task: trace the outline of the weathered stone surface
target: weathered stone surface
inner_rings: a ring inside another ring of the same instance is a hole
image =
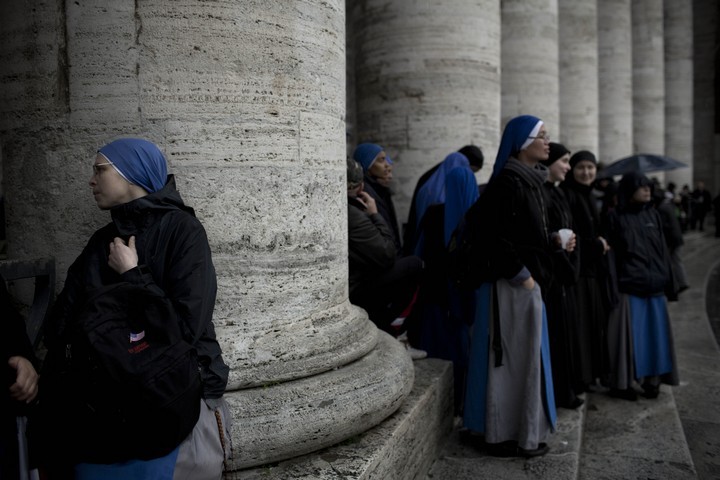
[[[406,352],[395,345],[377,354],[377,330],[364,313],[348,303],[345,161],[345,1],[294,0],[193,2],[169,0],[53,2],[31,1],[1,6],[3,72],[0,121],[10,257],[56,256],[60,280],[93,231],[110,219],[93,204],[87,182],[97,148],[118,136],[140,136],[156,142],[165,153],[181,194],[206,227],[219,280],[215,320],[217,335],[232,371],[229,388],[271,385],[278,397],[256,401],[262,388],[228,394],[238,416],[271,425],[279,413],[269,407],[291,406],[292,381],[305,377],[314,390],[332,382],[343,365],[372,365],[371,371],[344,378],[333,392],[352,408],[341,408],[343,429],[328,420],[326,408],[309,408],[313,400],[301,407],[303,424],[296,432],[307,440],[299,443],[285,433],[271,436],[275,453],[267,457],[274,460],[303,453],[370,428],[398,407],[412,384]],[[263,445],[268,435],[241,422],[233,434],[238,445]],[[393,368],[379,368],[379,358]]]
[[[502,5],[502,105],[501,123],[503,127],[513,117],[523,114],[535,115],[544,121],[551,136],[557,137],[560,132],[558,65],[558,0],[503,0]]]
[[[665,95],[665,154],[688,164],[689,168],[676,169],[665,173],[666,182],[673,182],[680,188],[685,184],[692,185],[693,141],[693,81],[694,77],[693,56],[693,35],[687,33],[693,31],[693,8],[689,2],[663,2],[664,16],[664,32],[665,60],[664,64],[665,92],[672,92],[672,95]]]
[[[433,460],[446,442],[452,419],[452,368],[450,362],[434,359],[414,362],[415,380],[412,390],[398,411],[374,428],[331,447],[314,453],[274,464],[227,473],[225,479],[242,480],[305,479],[312,480],[341,478],[358,480],[422,478]]]
[[[631,154],[633,147],[632,74],[631,12],[629,0],[604,0],[598,12],[599,120],[600,139],[599,144],[599,160],[607,164]]]
[[[633,0],[632,5],[632,47],[633,79],[632,83],[633,95],[633,151],[627,153],[653,153],[665,151],[665,79],[664,58],[663,3],[651,0]]]
[[[545,456],[531,459],[517,458],[503,458],[491,457],[481,450],[460,442],[458,432],[460,425],[456,425],[441,454],[433,464],[427,475],[428,479],[442,480],[446,479],[467,480],[480,478],[509,480],[524,479],[573,480],[577,478],[583,424],[585,412],[584,406],[576,411],[563,409],[558,410],[557,431],[547,441],[551,451]]]
[[[231,392],[225,395],[233,415],[233,461],[229,469],[234,470],[265,464],[304,454],[335,444],[360,433],[377,424],[397,410],[412,388],[414,374],[412,361],[401,343],[383,332],[375,349],[369,354],[354,362],[327,373],[290,382]]]
[[[572,151],[589,150],[597,154],[599,137],[598,73],[597,0],[558,0],[559,95],[560,116],[559,135],[559,142],[564,144]]]
[[[500,43],[499,2],[495,0],[472,1],[464,0],[454,2],[451,9],[444,1],[408,2],[400,0],[364,0],[348,3],[352,25],[356,77],[357,131],[354,136],[357,142],[370,141],[383,145],[395,163],[394,174],[395,202],[400,222],[405,221],[417,179],[427,170],[464,145],[473,143],[479,146],[492,157],[498,143],[499,119],[499,51]],[[486,167],[479,177],[484,179],[490,173]]]

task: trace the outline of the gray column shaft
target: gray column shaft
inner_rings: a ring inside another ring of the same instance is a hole
[[[558,32],[559,44],[559,84],[560,130],[559,141],[567,146],[571,151],[588,150],[598,154],[599,118],[597,0],[558,0],[559,10]]]
[[[449,154],[467,144],[476,144],[493,157],[498,142],[499,118],[499,57],[500,37],[498,0],[457,0],[450,5],[445,1],[410,2],[399,0],[367,0],[359,2],[348,2],[354,35],[357,114],[357,130],[353,136],[358,142],[371,141],[385,147],[395,163],[394,176],[395,202],[399,220],[406,221],[412,194],[418,177]],[[481,175],[489,174],[489,169],[484,168]]]
[[[119,136],[141,136],[156,142],[164,151],[185,202],[195,209],[208,234],[219,279],[214,321],[225,360],[231,368],[227,397],[233,413],[234,469],[280,460],[330,445],[372,427],[395,410],[413,384],[412,362],[399,343],[379,333],[363,312],[348,303],[345,153],[345,1],[251,0],[242,2],[102,1],[79,2],[20,2],[2,7],[2,55],[10,75],[2,77],[0,132],[9,210],[10,252],[12,257],[56,255],[61,277],[93,231],[109,220],[107,213],[97,211],[87,184],[97,148]],[[266,396],[273,397],[273,409],[259,401]],[[305,391],[299,403],[298,389]]]
[[[664,153],[665,109],[665,84],[663,22],[663,4],[655,0],[633,0],[632,6],[633,96],[633,137],[634,153]]]
[[[546,123],[549,134],[557,139],[560,134],[558,39],[558,0],[502,0],[502,107],[501,122],[503,127],[511,118],[521,114],[531,114],[539,117]]]
[[[599,160],[607,164],[631,154],[633,149],[632,49],[630,0],[599,0],[598,5],[598,41],[599,63],[599,149],[600,155]]]
[[[685,184],[692,184],[693,144],[693,80],[694,76],[693,53],[693,36],[688,34],[693,29],[692,5],[687,2],[665,0],[663,4],[664,10],[665,80],[665,103],[665,151],[667,155],[688,164],[691,168],[676,169],[665,174],[666,182],[674,182],[680,188]]]

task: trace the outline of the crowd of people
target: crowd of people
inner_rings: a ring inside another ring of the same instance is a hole
[[[373,143],[358,144],[347,164],[349,296],[379,328],[401,340],[413,358],[434,357],[453,361],[455,413],[463,418],[463,438],[496,456],[539,456],[549,451],[545,440],[555,427],[557,408],[579,408],[584,392],[601,390],[618,399],[657,398],[661,384],[677,385],[678,379],[667,303],[688,287],[681,259],[682,231],[702,229],[712,204],[720,216],[720,195],[713,200],[700,181],[693,193],[686,187],[677,195],[669,184],[666,192],[640,172],[626,173],[618,183],[599,177],[596,155],[551,142],[546,125],[538,118],[523,114],[506,125],[488,184],[478,185],[474,174],[484,167],[483,151],[467,144],[422,175],[416,186],[407,223],[401,228],[392,198],[392,160],[383,147]],[[229,415],[223,395],[229,374],[211,322],[216,293],[216,277],[205,229],[179,195],[160,149],[146,140],[125,138],[109,143],[97,152],[89,184],[98,207],[109,212],[112,221],[95,233],[71,267],[45,327],[46,358],[41,367],[1,277],[0,299],[7,325],[0,342],[7,366],[0,446],[0,476],[14,479],[19,473],[16,417],[31,413],[28,434],[33,454],[29,464],[47,478],[219,478],[230,454]]]
[[[483,152],[472,144],[450,154],[420,178],[414,192],[407,223],[400,229],[392,202],[392,162],[383,146],[367,143],[358,145],[348,163],[348,180],[350,300],[368,311],[371,321],[406,344],[413,358],[432,357],[453,361],[455,413],[463,419],[462,439],[495,456],[537,457],[548,452],[547,437],[555,428],[557,408],[576,409],[584,403],[584,392],[597,391],[625,401],[658,397],[661,384],[678,385],[678,378],[667,301],[674,301],[688,286],[681,258],[684,231],[702,228],[713,201],[701,181],[696,190],[676,193],[673,183],[664,188],[641,172],[626,173],[618,182],[603,176],[595,153],[551,142],[546,125],[537,117],[525,115],[511,119],[504,130],[489,183],[478,186],[474,174],[483,167]]]

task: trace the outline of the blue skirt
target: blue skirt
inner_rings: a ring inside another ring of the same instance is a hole
[[[178,446],[166,456],[148,460],[133,460],[111,464],[100,464],[82,463],[75,466],[75,480],[116,480],[139,479],[168,480],[172,480],[174,472],[176,461],[180,447]]]
[[[490,340],[490,319],[493,283],[484,283],[476,292],[476,305],[472,330],[470,354],[466,386],[465,403],[463,423],[466,428],[478,433],[486,433],[487,392]],[[543,303],[542,310],[542,333],[540,350],[541,356],[543,405],[548,421],[554,428],[557,418],[552,377],[546,309]]]
[[[644,298],[627,295],[628,299],[632,329],[635,373],[637,378],[661,375],[673,371],[673,360],[669,320],[664,295]]]

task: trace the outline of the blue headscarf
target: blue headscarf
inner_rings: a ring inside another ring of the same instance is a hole
[[[476,179],[471,169],[460,167],[449,171],[445,180],[446,197],[444,211],[444,239],[446,247],[449,244],[452,234],[462,219],[467,210],[473,205],[478,198],[478,187]]]
[[[102,147],[99,151],[128,182],[141,187],[151,194],[163,188],[167,179],[167,166],[165,157],[156,145],[146,140],[130,138],[123,138],[114,141]]]
[[[517,157],[518,153],[529,145],[534,140],[528,137],[537,135],[543,123],[539,118],[529,115],[523,115],[514,118],[509,121],[506,126],[503,133],[501,142],[493,169],[491,179],[497,176],[505,166],[509,157]]]
[[[469,162],[465,155],[455,152],[448,155],[442,162],[439,167],[419,190],[415,201],[416,215],[416,225],[418,228],[425,213],[430,205],[444,203],[446,196],[446,177],[449,172],[455,168],[459,167],[463,167],[471,173]]]
[[[368,171],[378,154],[384,150],[381,146],[371,143],[362,143],[357,146],[353,154],[353,158],[362,165],[364,173]],[[392,161],[389,156],[386,156],[386,160],[388,164],[392,165]]]

